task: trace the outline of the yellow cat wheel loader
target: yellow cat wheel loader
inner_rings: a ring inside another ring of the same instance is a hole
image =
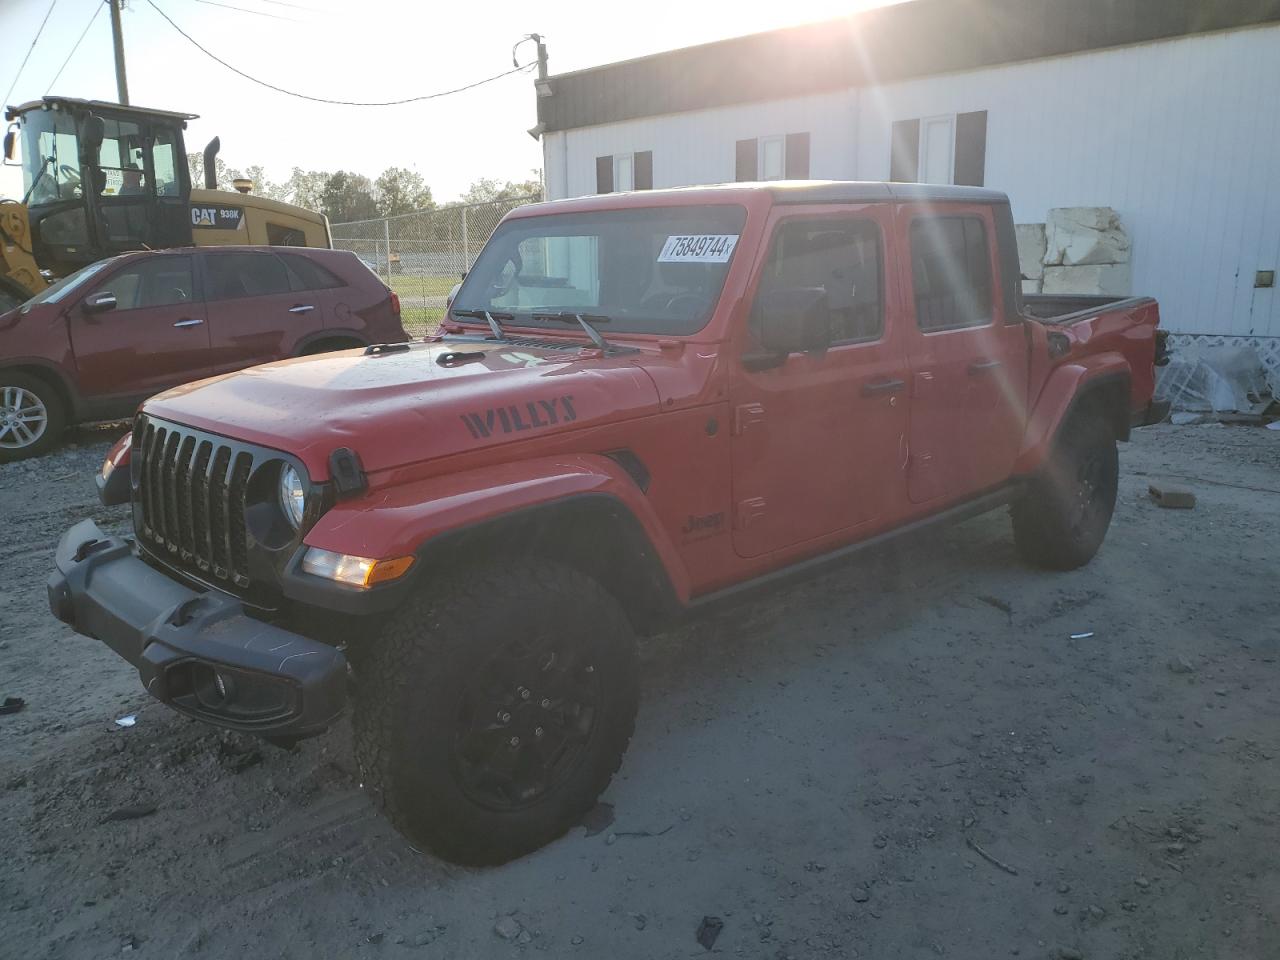
[[[0,277],[34,295],[51,281],[101,259],[130,250],[230,244],[256,244],[332,247],[329,225],[324,215],[248,193],[251,185],[243,181],[243,193],[216,190],[215,162],[220,143],[216,137],[204,151],[205,188],[192,188],[183,132],[195,115],[60,97],[47,97],[5,110],[8,126],[3,145],[4,163],[23,167],[24,193],[22,200],[0,200]]]

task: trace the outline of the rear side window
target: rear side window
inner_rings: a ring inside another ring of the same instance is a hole
[[[166,255],[134,263],[118,272],[96,287],[91,295],[108,292],[116,297],[117,312],[150,307],[166,306],[190,301],[193,297],[192,257],[186,256],[170,256]]]
[[[986,325],[992,321],[992,282],[988,242],[985,224],[978,217],[939,217],[917,219],[911,224],[910,234],[913,285],[918,328],[926,332]]]
[[[876,340],[883,334],[884,324],[881,230],[875,222],[868,220],[825,220],[787,221],[777,229],[758,294],[786,288],[822,288],[826,294],[832,320],[832,343]]]
[[[343,281],[325,267],[306,257],[290,254],[279,254],[280,259],[286,264],[292,289],[296,291],[337,288],[344,285]]]
[[[262,296],[289,292],[291,288],[288,274],[284,265],[278,258],[271,254],[235,253],[210,255],[206,259],[209,281],[209,300],[222,300],[253,296]]]

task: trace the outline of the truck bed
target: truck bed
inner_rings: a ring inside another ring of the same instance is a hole
[[[1104,310],[1125,310],[1152,299],[1148,297],[1122,297],[1087,295],[1045,294],[1024,294],[1022,298],[1022,313],[1045,323],[1058,324],[1069,324],[1086,318]]]

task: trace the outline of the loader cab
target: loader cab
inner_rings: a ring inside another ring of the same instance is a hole
[[[182,131],[193,115],[131,107],[112,103],[48,97],[6,110],[10,128],[5,141],[15,143],[13,160],[23,167],[25,201],[28,208],[36,261],[56,275],[64,275],[88,263],[130,250],[167,248],[192,245],[191,219],[188,211],[191,186]]]

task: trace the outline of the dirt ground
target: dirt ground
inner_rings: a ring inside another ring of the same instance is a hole
[[[1141,430],[1122,452],[1121,495],[1114,524],[1099,557],[1085,570],[1051,576],[1018,565],[1003,512],[968,522],[918,546],[882,552],[644,646],[644,701],[633,745],[606,798],[616,819],[593,835],[583,828],[526,859],[492,870],[459,869],[413,851],[372,811],[355,778],[347,724],[290,752],[210,730],[150,702],[131,669],[100,644],[72,634],[47,613],[44,584],[58,534],[85,515],[123,530],[126,511],[99,507],[90,483],[111,431],[80,431],[77,445],[30,464],[0,467],[0,695],[25,697],[27,708],[0,721],[0,957],[201,957],[493,957],[674,958],[706,955],[694,937],[705,915],[724,922],[714,953],[748,958],[1274,958],[1280,955],[1280,684],[1280,432],[1195,425]],[[1160,510],[1144,496],[1149,480],[1174,474],[1200,498],[1194,511]],[[109,819],[131,804],[156,807],[142,819]]]

